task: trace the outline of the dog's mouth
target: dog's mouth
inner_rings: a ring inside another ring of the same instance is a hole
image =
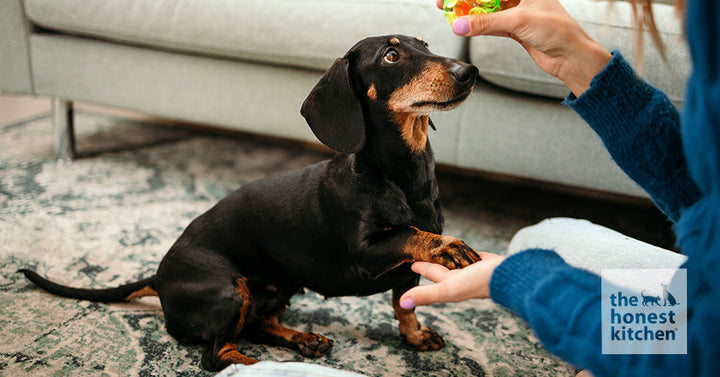
[[[470,88],[463,92],[459,95],[450,100],[446,101],[422,101],[416,102],[411,105],[411,108],[417,111],[447,111],[455,108],[461,103],[466,100],[473,91],[472,85]]]

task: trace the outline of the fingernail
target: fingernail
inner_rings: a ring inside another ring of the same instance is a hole
[[[463,18],[460,18],[455,20],[452,26],[453,32],[459,35],[463,35],[468,34],[470,30],[470,26],[468,20]]]
[[[413,300],[411,299],[406,299],[400,302],[400,304],[401,308],[406,309],[412,309],[416,307],[416,306]]]

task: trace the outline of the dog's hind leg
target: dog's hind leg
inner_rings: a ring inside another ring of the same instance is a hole
[[[237,344],[232,342],[224,342],[220,341],[211,345],[209,344],[205,345],[203,349],[202,360],[202,364],[203,368],[209,371],[218,371],[223,369],[231,364],[237,364],[250,365],[258,362],[258,360],[251,358],[240,353],[237,348]]]
[[[395,315],[399,322],[399,331],[405,342],[412,346],[419,351],[427,351],[438,350],[444,347],[444,342],[441,336],[433,330],[421,324],[417,319],[414,309],[404,309],[400,306],[399,301],[400,297],[414,285],[394,288],[392,295],[392,303]]]
[[[244,355],[238,351],[236,341],[244,327],[251,310],[252,298],[244,277],[237,280],[236,291],[242,303],[239,310],[239,314],[233,334],[229,337],[222,333],[218,333],[214,339],[210,339],[205,342],[202,357],[202,365],[206,370],[213,371],[221,370],[231,364],[240,364],[249,365],[259,362],[255,359]],[[209,321],[213,321],[213,318],[208,318]]]
[[[253,328],[251,332],[247,337],[249,340],[260,343],[273,344],[297,350],[305,357],[318,357],[328,354],[331,350],[333,345],[333,341],[321,335],[289,329],[279,324],[278,315],[273,315],[261,320]]]

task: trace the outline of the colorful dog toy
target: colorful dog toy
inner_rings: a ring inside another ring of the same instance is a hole
[[[500,0],[444,0],[443,6],[444,14],[448,23],[452,25],[456,18],[459,17],[474,14],[478,14],[493,13],[502,9],[500,4]]]

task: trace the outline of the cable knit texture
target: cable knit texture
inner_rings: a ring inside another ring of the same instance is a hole
[[[679,114],[665,94],[642,80],[618,52],[614,51],[612,60],[603,72],[594,78],[590,89],[580,99],[570,94],[565,103],[576,111],[599,135],[612,157],[629,176],[649,193],[656,204],[671,220],[677,221],[682,210],[688,207],[697,200],[699,193],[693,182],[688,175],[687,166],[680,142]]]

